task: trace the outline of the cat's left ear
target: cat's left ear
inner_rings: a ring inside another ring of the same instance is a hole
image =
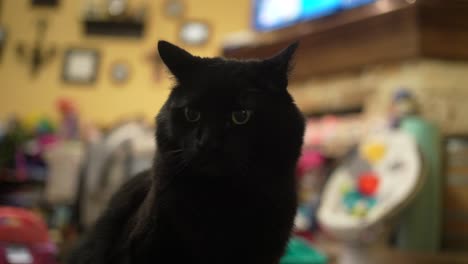
[[[179,80],[184,79],[187,75],[191,73],[198,63],[200,58],[193,55],[181,48],[173,44],[166,41],[158,41],[158,51],[161,58],[164,63],[173,75]]]
[[[292,68],[292,60],[295,52],[299,44],[298,42],[295,42],[277,54],[270,58],[266,59],[262,61],[262,68],[263,72],[267,74],[265,77],[271,81],[271,85],[273,89],[285,89],[288,84],[288,76]]]

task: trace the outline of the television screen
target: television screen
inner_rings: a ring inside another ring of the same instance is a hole
[[[377,0],[254,0],[254,26],[257,31],[268,31],[286,27],[302,21],[314,19],[332,14],[344,10],[375,2]]]

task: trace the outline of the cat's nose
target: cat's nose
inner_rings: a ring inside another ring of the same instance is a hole
[[[198,140],[197,143],[197,149],[203,151],[215,151],[219,149],[220,147],[220,145],[218,141],[214,139],[210,138],[208,138],[204,140]]]
[[[209,128],[205,128],[201,130],[200,129],[196,144],[197,149],[200,151],[215,151],[219,149],[220,145],[219,134],[217,134],[215,130]]]

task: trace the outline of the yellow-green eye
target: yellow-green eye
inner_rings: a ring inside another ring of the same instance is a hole
[[[246,110],[242,110],[240,111],[236,111],[232,112],[232,119],[233,123],[237,125],[241,125],[246,124],[249,120],[251,116],[251,111]]]
[[[189,122],[196,122],[200,120],[201,114],[199,111],[196,111],[191,109],[187,107],[186,107],[184,111],[185,117]]]

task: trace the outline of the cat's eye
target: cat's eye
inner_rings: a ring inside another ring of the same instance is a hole
[[[184,110],[185,118],[190,122],[196,122],[200,120],[201,114],[199,111],[194,110],[187,107]]]
[[[251,116],[251,111],[246,110],[242,110],[240,111],[236,111],[232,112],[232,119],[233,123],[237,125],[241,125],[246,124],[249,120]]]

